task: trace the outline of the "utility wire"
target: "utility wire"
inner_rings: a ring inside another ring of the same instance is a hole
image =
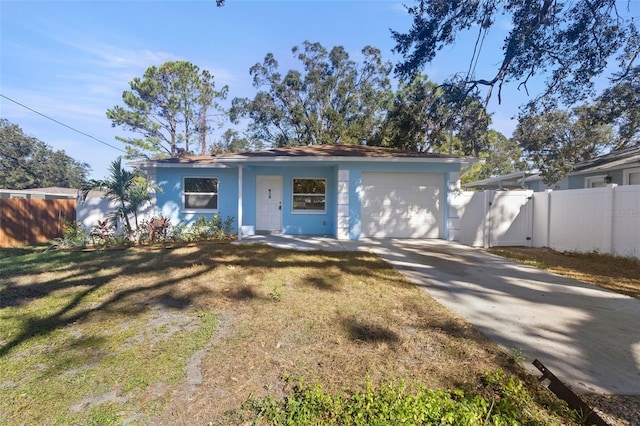
[[[40,112],[21,103],[2,94],[0,94],[0,97],[4,98],[24,108],[37,114],[54,122],[71,130],[81,134],[90,138],[104,145],[108,146],[121,152],[126,153],[126,151],[120,148],[103,141],[89,134],[72,127],[57,120]]]

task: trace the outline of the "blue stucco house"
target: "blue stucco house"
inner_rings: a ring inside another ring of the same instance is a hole
[[[212,156],[187,157],[133,162],[131,166],[141,169],[160,188],[153,201],[156,214],[162,214],[174,223],[188,223],[203,215],[209,217],[217,213],[223,218],[232,217],[239,236],[265,232],[299,235],[326,235],[341,239],[357,240],[365,237],[438,238],[448,239],[455,222],[449,218],[449,194],[458,189],[461,165],[477,160],[444,155],[357,145],[316,145]]]

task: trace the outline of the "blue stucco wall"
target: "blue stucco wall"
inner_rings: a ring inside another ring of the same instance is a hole
[[[237,232],[238,169],[212,168],[208,169],[202,168],[159,168],[156,173],[156,182],[160,189],[156,196],[156,207],[157,213],[169,218],[173,224],[181,223],[187,225],[191,223],[199,216],[210,218],[216,213],[189,213],[184,211],[182,205],[183,177],[213,177],[218,178],[218,213],[224,221],[228,217],[234,217],[233,232]]]
[[[332,166],[324,167],[305,167],[299,166],[283,167],[261,166],[245,166],[243,173],[243,226],[256,226],[257,207],[256,202],[256,184],[259,175],[275,175],[282,176],[283,184],[282,217],[283,233],[294,235],[335,235],[336,199],[336,167]],[[326,179],[327,187],[326,212],[293,212],[293,206],[292,187],[294,178],[313,178]]]
[[[395,161],[391,162],[342,162],[338,164],[327,164],[317,165],[289,163],[285,165],[243,165],[243,212],[242,225],[255,228],[257,211],[256,200],[256,187],[258,176],[265,175],[275,175],[282,176],[283,188],[282,213],[282,232],[286,234],[299,235],[337,235],[337,179],[339,170],[349,170],[349,238],[355,240],[360,239],[361,227],[361,199],[362,173],[371,172],[412,173],[442,173],[444,191],[442,208],[443,218],[443,238],[448,236],[447,222],[448,214],[447,191],[449,172],[459,172],[461,166],[456,163],[424,163]],[[156,196],[156,212],[169,218],[172,223],[190,224],[199,216],[211,217],[216,212],[204,213],[193,213],[185,212],[182,205],[183,177],[214,177],[219,180],[217,213],[224,219],[234,217],[233,232],[237,232],[238,218],[238,168],[200,168],[179,168],[157,168],[155,178],[161,190]],[[293,212],[292,186],[294,178],[315,178],[326,179],[327,183],[326,212]]]

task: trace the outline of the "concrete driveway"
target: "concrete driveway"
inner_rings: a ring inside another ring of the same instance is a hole
[[[440,240],[413,240],[393,239],[354,241],[341,241],[325,237],[263,236],[248,237],[244,242],[266,243],[277,247],[301,250],[368,250],[374,252],[451,310],[461,315],[508,351],[520,351],[526,360],[523,364],[532,374],[541,375],[531,362],[537,358],[558,377],[579,393],[630,395],[640,395],[640,300],[605,290],[517,263],[467,246]]]
[[[448,308],[458,313],[509,351],[521,351],[526,358],[525,367],[537,376],[541,373],[530,363],[536,358],[578,393],[595,393],[629,395],[640,395],[640,300],[612,292],[530,267],[466,246],[440,240],[367,240],[370,249],[392,265]]]

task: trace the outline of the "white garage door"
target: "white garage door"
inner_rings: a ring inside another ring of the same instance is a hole
[[[385,238],[389,237],[402,238],[442,238],[443,230],[444,179],[442,174],[410,173],[363,173],[362,178],[361,237]]]

